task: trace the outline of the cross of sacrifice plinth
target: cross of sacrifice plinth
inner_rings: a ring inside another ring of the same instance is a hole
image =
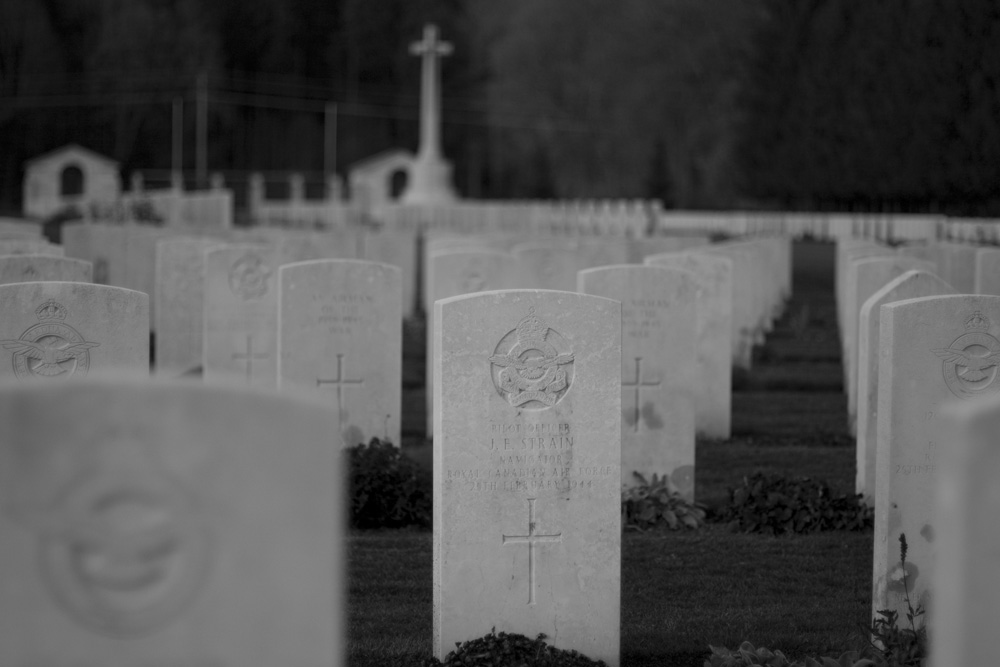
[[[246,379],[249,384],[252,380],[252,365],[254,360],[265,360],[269,358],[269,354],[261,353],[254,354],[253,349],[253,335],[247,335],[246,342],[246,353],[240,353],[234,352],[232,355],[232,361],[246,361]]]
[[[641,412],[641,389],[646,388],[660,387],[662,380],[658,380],[654,382],[642,382],[641,365],[642,357],[635,357],[635,381],[631,382],[622,381],[621,386],[623,389],[628,388],[634,388],[634,432],[638,432]]]
[[[352,385],[360,385],[364,383],[364,379],[349,379],[345,378],[343,368],[343,360],[344,354],[336,354],[337,366],[336,377],[332,379],[316,379],[317,387],[322,387],[328,385],[332,385],[336,387],[338,410],[338,418],[343,428],[344,405],[343,402],[343,389]]]
[[[534,510],[533,510],[535,498],[528,498],[529,517],[528,518],[528,535],[502,535],[502,546],[513,544],[528,544],[528,605],[535,604],[535,562],[534,551],[536,543],[554,543],[561,542],[561,532],[556,534],[536,534],[535,529]]]

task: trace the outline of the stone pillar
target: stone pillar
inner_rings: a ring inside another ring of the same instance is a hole
[[[421,56],[422,60],[420,145],[417,157],[410,169],[410,178],[401,198],[402,203],[431,205],[449,203],[457,198],[451,183],[451,165],[442,157],[440,145],[440,94],[438,90],[439,58],[452,54],[452,44],[438,40],[437,27],[429,23],[425,28],[422,40],[411,45],[411,54]]]
[[[305,179],[302,173],[294,173],[289,176],[289,184],[290,194],[289,199],[291,204],[297,204],[303,202],[305,199]]]
[[[251,217],[256,220],[259,214],[264,201],[265,189],[264,178],[262,174],[255,172],[250,174],[248,181],[248,205]]]

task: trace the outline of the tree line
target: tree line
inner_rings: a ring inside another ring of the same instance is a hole
[[[1000,6],[992,0],[419,0],[99,0],[3,0],[0,11],[0,203],[9,211],[18,208],[23,161],[72,140],[119,160],[124,170],[170,168],[173,101],[183,100],[184,168],[193,172],[195,108],[200,76],[208,98],[208,164],[236,179],[250,170],[322,172],[327,104],[337,103],[336,167],[343,175],[351,163],[389,148],[417,148],[419,63],[408,51],[426,22],[435,22],[456,50],[443,64],[444,150],[453,163],[457,189],[469,197],[654,197],[678,208],[775,208],[837,210],[935,211],[986,216],[1000,211],[1000,107]]]

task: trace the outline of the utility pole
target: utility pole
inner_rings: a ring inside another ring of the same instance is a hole
[[[336,175],[337,155],[337,138],[338,104],[329,101],[325,106],[324,131],[324,170],[327,181]]]
[[[198,77],[196,107],[196,179],[198,188],[207,187],[207,134],[208,100],[208,71],[202,70]]]
[[[174,188],[182,188],[183,180],[183,98],[179,97],[174,97],[172,104],[172,161],[171,186]]]

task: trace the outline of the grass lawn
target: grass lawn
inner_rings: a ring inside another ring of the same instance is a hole
[[[833,655],[865,646],[871,595],[872,532],[773,537],[729,533],[722,525],[712,524],[693,532],[624,533],[622,547],[622,662],[623,666],[701,667],[711,645],[734,647],[745,640],[785,652],[790,657]],[[795,296],[763,348],[758,350],[753,371],[738,378],[734,400],[734,438],[725,442],[699,442],[697,453],[696,493],[700,502],[717,507],[727,502],[727,489],[755,471],[827,479],[836,490],[850,493],[854,484],[854,447],[846,432],[832,289],[832,245],[795,245]],[[428,532],[356,532],[349,537],[349,663],[358,666],[414,664],[430,655],[432,623],[432,536]],[[415,416],[405,428],[404,450],[420,462],[429,463],[429,446],[420,436],[423,397],[419,369],[422,341],[409,343],[404,398]]]

